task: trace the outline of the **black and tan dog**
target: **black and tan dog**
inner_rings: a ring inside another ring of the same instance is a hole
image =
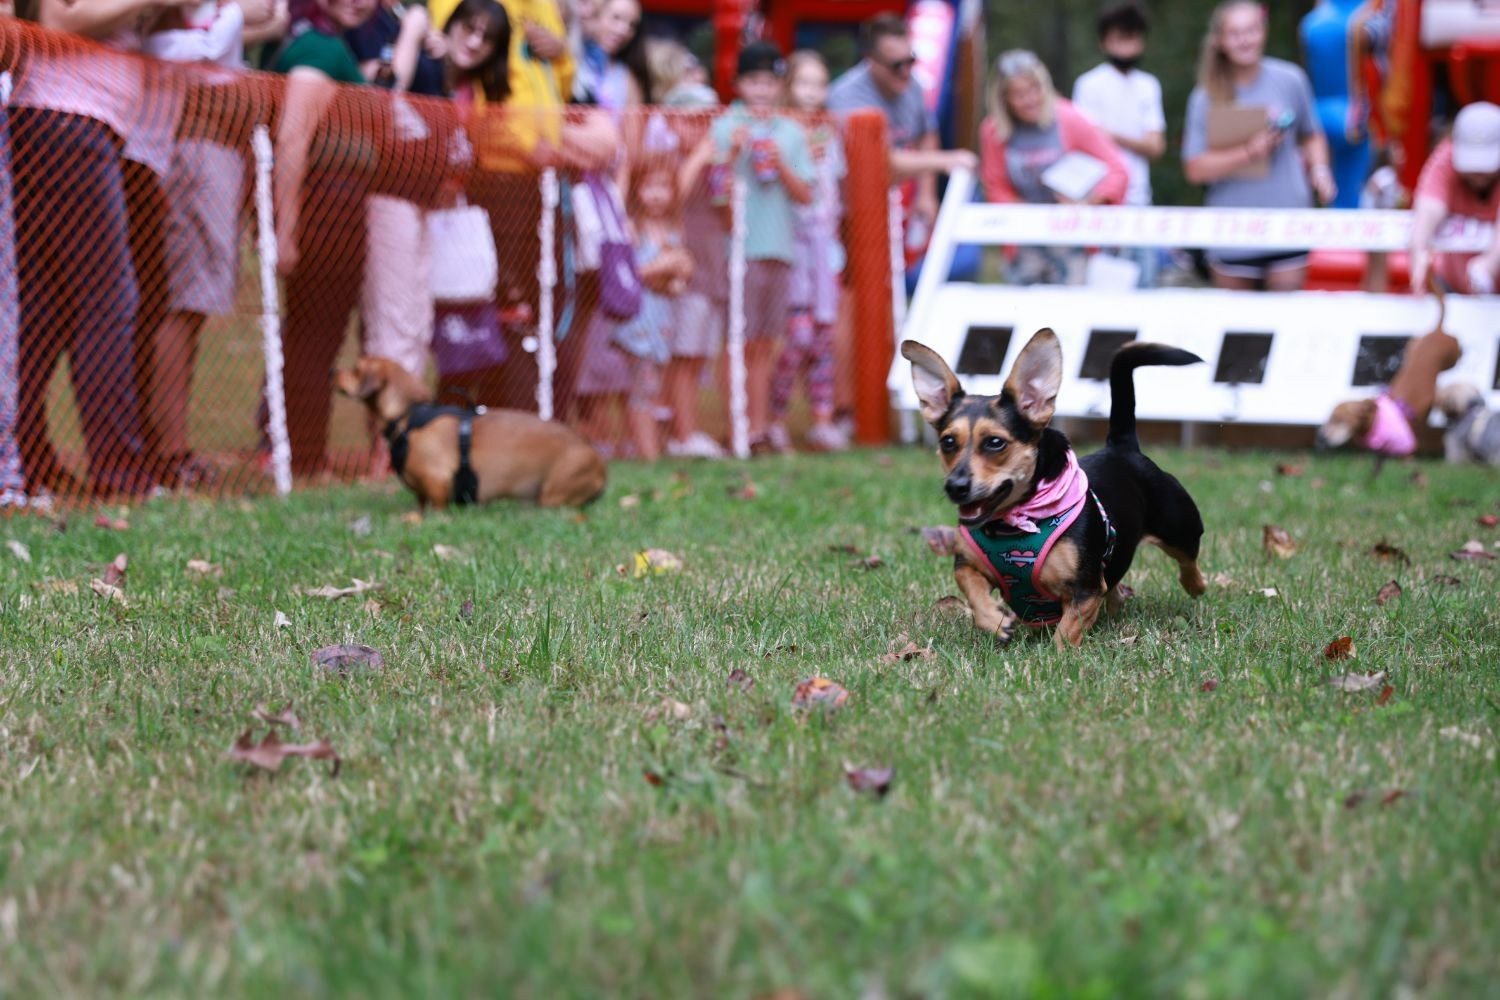
[[[1142,541],[1157,545],[1178,563],[1181,584],[1193,597],[1203,593],[1206,583],[1196,561],[1204,525],[1186,488],[1141,453],[1136,433],[1133,369],[1144,366],[1198,364],[1202,359],[1186,351],[1156,344],[1129,344],[1114,355],[1110,375],[1112,400],[1106,447],[1078,462],[1065,435],[1049,426],[1062,376],[1062,351],[1050,328],[1036,334],[1018,356],[999,396],[967,396],[949,366],[931,349],[912,341],[903,342],[902,355],[913,364],[913,383],[924,417],[937,430],[948,498],[958,507],[960,541],[955,559],[955,576],[980,628],[1008,641],[1018,618],[1030,625],[1057,624],[1056,645],[1079,644],[1106,601],[1113,611],[1121,602],[1118,587]],[[1000,588],[1010,610],[990,596]]]
[[[420,506],[442,509],[450,503],[472,503],[501,498],[532,500],[542,506],[582,506],[597,498],[606,486],[606,463],[585,439],[567,427],[515,409],[470,410],[432,405],[432,394],[423,383],[391,359],[364,356],[352,369],[334,373],[333,385],[342,394],[361,401],[383,422],[385,435],[391,446],[392,464],[402,481],[417,494]]]

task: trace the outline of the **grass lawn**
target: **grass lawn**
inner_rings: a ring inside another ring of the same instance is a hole
[[[949,560],[932,555],[911,528],[951,521],[932,456],[913,450],[711,466],[616,466],[608,495],[584,517],[508,506],[407,521],[407,494],[368,487],[249,502],[159,501],[128,512],[129,530],[110,531],[77,514],[62,533],[40,518],[0,521],[0,537],[25,543],[32,561],[0,552],[0,995],[753,996],[794,989],[809,997],[1076,995],[1300,996],[1493,995],[1500,978],[1500,615],[1500,562],[1450,560],[1466,539],[1500,540],[1478,517],[1500,511],[1495,471],[1424,464],[1425,487],[1394,466],[1371,484],[1368,460],[1318,457],[1296,478],[1274,472],[1299,456],[1155,450],[1203,507],[1209,594],[1190,601],[1162,554],[1144,550],[1129,578],[1137,597],[1072,652],[1032,636],[1000,649],[937,598],[954,592]],[[302,727],[286,741],[330,740],[343,764],[289,757],[274,776],[226,756],[257,705],[292,702]],[[315,648],[362,642],[382,651],[386,669],[332,680],[308,662]],[[836,714],[793,708],[797,682],[824,675],[851,692]],[[684,571],[639,580],[615,570],[648,545],[679,554]],[[125,607],[96,595],[88,584],[119,551],[129,554]],[[851,790],[844,763],[895,768],[886,798]],[[1285,561],[1262,552],[1262,525],[1282,525],[1300,545]],[[1388,673],[1371,691],[1347,693],[1326,682],[1346,670]],[[374,580],[382,589],[333,601],[297,591]],[[932,656],[881,662],[903,632]],[[1324,645],[1348,634],[1358,658],[1330,664]],[[1370,554],[1382,539],[1407,551],[1409,565]],[[219,578],[189,575],[193,558],[223,566]],[[1377,607],[1376,592],[1394,578],[1403,595]],[[758,496],[730,498],[748,468]],[[881,556],[873,570],[833,545]]]

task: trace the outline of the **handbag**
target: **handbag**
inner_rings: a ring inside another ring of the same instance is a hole
[[[600,284],[600,306],[606,316],[616,320],[632,320],[640,311],[643,291],[621,199],[613,181],[600,171],[586,171],[571,192],[575,215],[580,269],[588,269],[591,263],[598,267]]]
[[[439,303],[485,302],[494,299],[498,282],[498,255],[488,215],[482,207],[466,205],[460,197],[460,204],[453,208],[434,210],[427,213],[426,232],[431,262],[432,297]]]
[[[439,305],[435,308],[432,347],[435,363],[441,379],[504,364],[510,355],[501,321],[493,302],[464,305]]]

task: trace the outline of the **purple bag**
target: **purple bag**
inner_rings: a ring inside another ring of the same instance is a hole
[[[592,241],[596,247],[600,284],[600,306],[606,316],[616,320],[632,320],[640,311],[643,291],[621,199],[612,181],[600,171],[588,171],[583,174],[575,199],[579,242]],[[580,257],[588,261],[594,256],[581,247]]]
[[[435,305],[432,349],[439,377],[462,374],[485,368],[504,364],[509,356],[503,329],[493,302],[459,305],[440,303]]]

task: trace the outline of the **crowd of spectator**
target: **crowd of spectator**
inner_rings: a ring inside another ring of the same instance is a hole
[[[102,44],[45,51],[0,83],[0,405],[0,503],[12,506],[78,487],[48,442],[46,394],[66,352],[96,492],[130,494],[201,483],[214,472],[189,446],[187,404],[199,338],[208,318],[232,311],[239,274],[249,121],[274,121],[276,253],[284,290],[285,398],[293,471],[307,477],[326,472],[331,399],[326,378],[355,316],[364,352],[387,357],[474,404],[535,408],[540,359],[534,332],[541,313],[553,318],[552,407],[613,456],[721,457],[700,404],[733,320],[742,324],[749,437],[754,451],[791,451],[788,418],[800,383],[811,416],[804,447],[846,448],[848,309],[842,308],[844,159],[839,116],[872,108],[886,118],[891,179],[901,185],[910,242],[920,247],[936,216],[941,174],[976,169],[990,202],[1151,204],[1150,164],[1167,152],[1160,83],[1142,68],[1149,23],[1133,2],[1110,7],[1097,21],[1102,63],[1080,76],[1066,99],[1036,53],[1010,49],[993,64],[978,152],[941,149],[904,21],[881,15],[863,26],[861,62],[835,80],[820,55],[752,41],[739,52],[732,104],[722,108],[703,68],[682,44],[645,35],[638,0],[439,0],[404,8],[394,0],[30,0],[14,13]],[[1211,206],[1306,207],[1335,197],[1328,150],[1303,69],[1266,55],[1267,9],[1248,0],[1229,0],[1213,12],[1183,127],[1182,168]],[[1451,211],[1494,220],[1500,193],[1500,108],[1470,106],[1430,161],[1417,190],[1412,284],[1426,282],[1436,224]],[[389,89],[390,129],[425,170],[372,172],[356,135],[332,138],[342,86]],[[1210,279],[1222,288],[1300,289],[1307,254],[1208,250]],[[286,80],[274,114],[246,115],[244,129],[215,119],[216,100],[248,68],[247,50]],[[1082,282],[1087,250],[1017,246],[1005,255],[1009,283]],[[1481,255],[1441,260],[1435,270],[1455,289],[1489,291],[1500,266],[1500,246]],[[730,317],[728,245],[732,189],[743,193],[743,310]],[[562,179],[550,283],[538,277],[549,206],[536,175],[547,167]],[[177,102],[149,100],[164,62],[199,63]],[[453,292],[486,245],[505,249],[476,292]],[[1121,251],[1147,287],[1157,280],[1158,251]],[[1228,109],[1267,109],[1248,129]],[[376,472],[384,454],[372,427]]]

